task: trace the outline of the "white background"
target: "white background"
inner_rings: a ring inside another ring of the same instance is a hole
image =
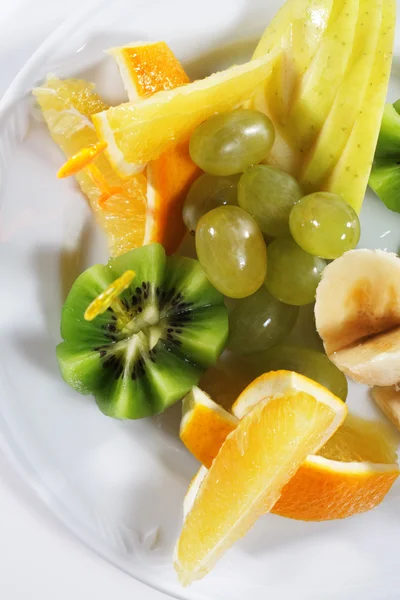
[[[167,597],[139,584],[103,561],[79,543],[53,519],[17,473],[4,455],[0,454],[0,599],[5,600],[81,600],[91,598],[98,600],[118,599],[163,600]],[[40,44],[55,27],[77,7],[81,7],[84,0],[69,0],[62,2],[55,0],[0,0],[0,98],[17,72]]]

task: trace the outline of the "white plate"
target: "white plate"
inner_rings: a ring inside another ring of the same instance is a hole
[[[398,598],[400,576],[396,567],[400,536],[399,486],[395,486],[382,506],[370,513],[345,521],[317,524],[288,521],[272,515],[262,518],[246,538],[227,554],[210,576],[187,590],[180,588],[171,565],[172,549],[180,527],[182,499],[197,465],[178,441],[179,405],[161,417],[134,422],[119,422],[103,417],[92,400],[70,391],[59,376],[54,349],[59,340],[60,307],[75,276],[89,264],[107,259],[104,238],[94,225],[86,204],[72,182],[58,182],[54,176],[63,159],[42,124],[35,119],[29,90],[49,72],[93,79],[108,102],[125,99],[113,60],[102,53],[102,49],[136,40],[166,40],[184,63],[192,79],[250,56],[255,40],[283,0],[203,0],[197,4],[186,0],[154,1],[115,0],[96,4],[60,27],[35,54],[14,82],[0,105],[0,333],[0,434],[5,447],[46,503],[81,540],[105,558],[134,577],[174,597],[192,600],[251,599],[298,600],[378,600]],[[390,212],[371,194],[363,209],[361,246],[398,251],[400,243],[400,216]],[[349,405],[360,414],[379,417],[363,387],[351,385]],[[395,59],[390,93],[392,100],[400,96],[399,62]]]

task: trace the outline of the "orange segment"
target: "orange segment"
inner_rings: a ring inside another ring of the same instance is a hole
[[[210,571],[224,552],[252,526],[259,516],[271,509],[278,499],[283,487],[291,478],[310,453],[315,453],[323,446],[344,420],[347,412],[345,404],[330,393],[323,393],[318,385],[314,387],[314,395],[294,389],[273,397],[269,395],[270,382],[262,377],[253,383],[259,393],[258,401],[242,418],[236,428],[226,439],[198,491],[192,508],[186,518],[176,547],[174,564],[182,584],[187,585],[196,579],[200,579]],[[292,374],[283,375],[281,371],[276,375],[276,389],[286,390],[283,379],[292,379]],[[265,390],[261,385],[265,380]],[[249,393],[248,389],[241,395]]]
[[[68,157],[72,157],[60,172],[64,176],[74,172],[84,194],[88,197],[97,220],[108,236],[111,255],[116,256],[141,245],[156,242],[162,243],[170,254],[178,248],[186,231],[182,217],[182,207],[188,188],[201,171],[190,159],[186,141],[148,165],[147,171],[123,180],[116,174],[104,154],[97,155],[107,144],[99,141],[90,119],[93,114],[108,108],[96,92],[93,85],[84,81],[50,78],[43,86],[34,91],[53,138]],[[156,91],[187,83],[188,78],[179,62],[164,42],[113,49],[110,53],[120,58],[119,64],[124,66],[121,73],[126,87],[137,96],[147,96],[152,88]]]
[[[122,179],[114,172],[104,153],[96,157],[92,164],[100,173],[102,178],[113,191],[119,190],[107,200],[106,211],[98,203],[104,191],[102,185],[87,169],[77,172],[76,178],[83,193],[87,196],[96,219],[107,235],[111,254],[115,256],[143,244],[147,209],[146,194],[147,182],[145,176],[141,174],[128,180]],[[85,81],[73,79],[63,80],[50,76],[43,85],[33,91],[53,139],[59,146],[67,157],[71,157],[89,146],[96,146],[99,141],[90,119],[93,114],[108,107],[96,92],[94,85]]]
[[[195,179],[202,173],[190,158],[188,141],[185,140],[147,165],[146,173],[148,185],[147,190],[148,215],[143,243],[159,242],[164,246],[168,254],[172,254],[179,246],[186,232],[182,216],[182,208],[188,190]],[[181,65],[164,41],[151,44],[141,44],[112,49],[110,52],[117,62],[130,101],[147,96],[152,93],[162,90],[170,90],[190,82]]]
[[[172,89],[190,82],[189,79],[180,63],[172,51],[165,42],[134,44],[107,50],[117,62],[130,102],[152,95],[159,91]]]
[[[167,254],[172,254],[179,246],[187,230],[183,221],[182,212],[184,202],[189,189],[194,180],[201,175],[201,171],[192,161],[189,154],[189,143],[185,141],[176,146],[173,150],[165,153],[157,160],[149,163],[146,170],[147,180],[147,193],[148,211],[154,222],[154,226],[149,225],[152,221],[148,220],[149,226],[146,230],[144,243],[150,243],[150,240],[159,242],[165,247]]]
[[[349,415],[343,425],[321,450],[318,456],[310,456],[283,490],[280,498],[272,510],[275,514],[295,519],[309,521],[321,521],[345,518],[371,510],[381,503],[399,475],[396,452],[398,441],[389,428],[381,424],[363,420]]]
[[[183,415],[180,428],[180,437],[182,441],[191,453],[204,465],[209,468],[223,443],[228,435],[236,428],[238,421],[234,416],[230,414],[217,404],[213,402],[209,396],[196,387],[183,399]]]
[[[399,475],[396,452],[398,443],[397,437],[390,428],[380,423],[368,421],[349,415],[344,423],[319,452],[318,456],[309,456],[294,476],[283,489],[280,498],[270,512],[284,517],[308,521],[321,521],[345,518],[368,511],[377,506],[384,498]],[[233,428],[232,415],[217,405],[207,395],[204,404],[197,392],[181,422],[181,438],[188,449],[205,467],[209,468],[220,449],[224,440]],[[190,495],[186,501],[186,511],[190,498],[195,498],[194,486],[199,483],[197,477],[190,489]]]

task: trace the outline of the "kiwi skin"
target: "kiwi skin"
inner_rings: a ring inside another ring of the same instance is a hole
[[[371,188],[390,210],[400,213],[400,115],[398,111],[400,110],[400,100],[393,105],[388,103],[385,108],[379,137],[374,162],[370,176],[369,185]]]
[[[225,346],[228,335],[228,318],[222,295],[210,284],[198,261],[183,257],[167,257],[161,244],[152,244],[135,250],[115,259],[111,259],[107,265],[95,265],[80,275],[72,287],[63,308],[61,322],[61,335],[64,341],[58,346],[56,352],[62,376],[69,385],[82,394],[93,394],[102,412],[109,416],[120,419],[136,419],[160,413],[180,399],[198,382],[203,371],[217,361]],[[125,323],[121,324],[112,307],[90,323],[82,317],[89,303],[113,281],[128,269],[135,271],[136,276],[130,287],[119,297],[126,313]]]

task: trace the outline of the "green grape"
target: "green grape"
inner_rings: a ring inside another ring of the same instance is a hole
[[[291,212],[289,222],[291,234],[297,243],[308,253],[328,259],[336,259],[347,251],[356,248],[360,238],[360,224],[358,216],[352,207],[345,202],[341,196],[326,192],[317,192],[302,198],[293,208]]]
[[[294,204],[303,197],[303,192],[298,182],[290,175],[274,167],[263,165],[258,165],[248,169],[241,177],[238,190],[238,200],[240,207],[253,216],[264,234],[273,237],[286,237],[290,235],[289,224],[289,216]]]
[[[274,128],[270,119],[259,111],[243,109],[238,109],[231,112],[215,115],[200,125],[194,132],[190,141],[190,154],[192,159],[201,169],[210,174],[220,176],[224,176],[242,173],[246,168],[258,163],[266,157],[274,142],[275,136]]]
[[[298,346],[286,345],[281,344],[265,352],[259,354],[253,358],[253,364],[256,369],[255,373],[262,374],[269,371],[284,370],[294,371],[318,382],[344,401],[346,400],[348,392],[348,384],[345,376],[328,358],[324,353]]]
[[[232,298],[243,298],[252,294],[259,289],[265,280],[266,272],[266,246],[262,234],[253,218],[240,208],[233,206],[223,206],[212,210],[201,217],[196,230],[196,247],[198,258],[210,281],[221,293]]]
[[[319,283],[326,264],[324,260],[309,254],[303,250],[290,238],[284,238],[273,241],[268,248],[267,276],[265,284],[270,293],[283,302],[293,305],[300,306],[312,303],[315,299],[316,290]]]
[[[257,353],[267,349],[281,342],[292,330],[296,322],[299,310],[297,307],[287,305],[274,298],[264,286],[254,294],[244,299],[236,301],[232,311],[229,316],[229,337],[227,347],[237,354],[243,355]]]
[[[189,191],[183,209],[183,219],[190,232],[194,234],[199,219],[204,214],[217,207],[223,205],[237,205],[237,189],[240,175],[233,175],[229,177],[218,177],[205,173],[194,182]]]

